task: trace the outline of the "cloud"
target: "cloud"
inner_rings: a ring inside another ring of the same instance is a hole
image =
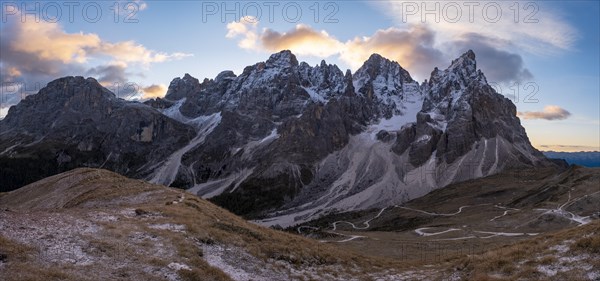
[[[106,65],[93,67],[86,72],[86,76],[91,76],[97,79],[99,83],[106,87],[108,85],[116,83],[123,84],[128,81],[126,70],[126,65],[122,64],[114,64],[110,65]]]
[[[142,98],[145,99],[149,99],[153,98],[162,97],[166,94],[167,88],[165,85],[159,84],[153,84],[153,85],[146,87],[142,88]]]
[[[249,22],[242,20],[227,24],[227,38],[240,40],[237,45],[244,49],[259,51],[273,52],[288,49],[296,54],[324,58],[336,55],[353,70],[360,68],[372,53],[377,53],[387,58],[398,62],[403,67],[409,70],[411,74],[420,79],[427,79],[434,67],[444,67],[447,62],[470,49],[474,50],[477,54],[479,66],[485,73],[489,81],[500,83],[514,82],[521,82],[530,80],[534,77],[525,66],[521,55],[507,51],[500,47],[512,46],[509,42],[475,33],[466,33],[442,45],[436,43],[437,33],[425,25],[413,25],[404,29],[393,27],[377,30],[370,36],[356,37],[345,42],[340,41],[323,30],[319,31],[302,24],[286,32],[280,32],[265,28],[262,32],[257,32],[257,21]]]
[[[555,120],[563,120],[568,118],[572,114],[564,109],[558,106],[554,105],[545,106],[543,111],[534,111],[518,112],[518,116],[527,119],[534,119]]]
[[[127,65],[131,63],[145,65],[179,59],[192,55],[183,53],[167,53],[151,50],[133,41],[109,42],[102,40],[97,34],[89,33],[66,33],[58,23],[28,21],[22,22],[15,17],[10,17],[8,22],[3,25],[2,30],[3,37],[1,42],[2,52],[2,62],[23,73],[32,72],[54,75],[61,72],[57,64],[84,64],[92,58],[97,59],[109,58],[113,64],[122,64]]]
[[[97,35],[80,33],[68,34],[61,30],[57,24],[44,22],[36,23],[32,21],[21,22],[16,19],[3,24],[0,30],[2,37],[0,41],[0,51],[2,55],[0,58],[2,82],[37,83],[44,83],[63,74],[76,73],[84,69],[83,65],[87,60],[87,49],[98,44],[99,40]]]
[[[560,151],[599,151],[599,147],[580,145],[566,145],[554,144],[550,144],[548,145],[539,145],[539,147],[546,149],[548,149]]]
[[[146,66],[152,63],[155,63],[181,59],[193,55],[178,52],[170,54],[166,53],[153,51],[148,49],[142,45],[138,44],[133,41],[125,41],[123,42],[114,43],[104,42],[93,48],[89,51],[92,55],[105,56],[112,58],[114,63],[140,63]]]
[[[69,34],[64,32],[57,24],[46,22],[25,21],[17,24],[9,24],[6,30],[4,40],[8,43],[10,51],[22,53],[33,56],[40,60],[55,60],[64,63],[70,63],[75,62],[82,63],[86,61],[88,51],[100,45],[100,38],[94,34]]]
[[[445,63],[455,58],[469,49],[474,50],[477,55],[479,67],[483,70],[489,81],[499,83],[525,82],[533,79],[533,75],[526,66],[522,56],[526,53],[540,55],[554,55],[571,50],[580,36],[577,30],[556,12],[541,2],[488,2],[374,1],[373,4],[397,23],[394,27],[377,30],[371,35],[358,37],[345,41],[340,41],[324,30],[315,30],[306,25],[299,25],[286,32],[265,29],[259,32],[256,19],[250,23],[246,21],[231,22],[227,26],[227,38],[239,39],[238,44],[241,48],[259,51],[276,52],[284,49],[288,49],[299,55],[305,55],[323,58],[336,55],[354,71],[373,53],[378,53],[390,59],[397,61],[419,79],[427,78],[434,67],[446,67]],[[417,8],[415,15],[410,15],[406,12],[407,4]],[[497,22],[493,19],[496,7],[503,13]],[[437,12],[427,14],[422,11],[435,9],[438,4]],[[518,5],[519,12],[515,21],[514,5]],[[438,21],[434,17],[434,13],[438,13]],[[471,14],[469,4],[474,8]]]
[[[432,47],[434,40],[434,35],[432,31],[426,28],[414,26],[407,30],[392,28],[376,31],[371,37],[359,37],[343,42],[332,36],[324,30],[318,31],[306,25],[301,24],[286,32],[279,32],[268,28],[259,33],[256,29],[257,22],[251,23],[240,19],[240,21],[228,23],[226,38],[239,39],[238,46],[244,49],[272,52],[288,49],[296,54],[324,58],[337,55],[356,71],[372,53],[378,53],[388,58],[399,62],[403,67],[407,67],[416,73],[427,76],[436,64],[441,62],[443,57],[442,52]]]
[[[227,24],[227,31],[226,38],[233,39],[239,38],[238,46],[244,49],[275,52],[286,49],[289,49],[298,55],[304,55],[320,57],[327,57],[340,52],[344,44],[332,37],[325,31],[317,31],[306,25],[300,24],[290,31],[281,33],[271,29],[265,29],[261,32],[257,31],[258,20],[250,16],[242,17],[239,21],[234,21]]]
[[[489,81],[498,83],[511,81],[520,82],[530,81],[534,78],[532,74],[525,66],[522,57],[518,54],[506,51],[512,43],[501,40],[487,37],[483,35],[475,33],[465,33],[456,40],[451,43],[456,50],[455,53],[463,53],[469,49],[473,50],[477,56],[478,67],[484,72]],[[500,49],[495,46],[500,46]]]
[[[300,24],[290,31],[282,33],[269,29],[265,29],[260,37],[260,41],[263,47],[268,50],[274,52],[286,49],[290,49],[295,53],[299,55],[304,55],[320,57],[328,57],[340,52],[340,50],[344,48],[344,44],[332,37],[325,31],[317,31],[306,25]]]
[[[226,27],[228,31],[225,37],[231,39],[241,37],[240,41],[238,42],[238,46],[244,49],[255,49],[258,37],[256,29],[257,23],[258,25],[258,20],[250,16],[245,16],[247,17],[242,17],[239,21],[235,21],[228,23]]]
[[[255,29],[258,23],[257,19],[251,16],[247,16],[240,18],[240,20],[239,21],[235,21],[228,23],[226,27],[227,27],[228,32],[226,36],[228,38],[233,38],[239,35],[244,35],[250,31]]]
[[[414,1],[410,2],[389,0],[372,3],[383,12],[395,20],[398,25],[413,24],[423,24],[436,32],[440,43],[450,42],[466,33],[476,31],[479,35],[489,38],[494,38],[508,42],[513,42],[515,50],[523,50],[530,53],[541,54],[552,54],[571,49],[579,35],[576,29],[569,24],[563,17],[542,2],[521,2],[515,7],[515,2],[450,2]],[[498,19],[494,19],[497,8],[502,14]],[[436,12],[427,14],[426,10],[433,10]],[[515,18],[514,8],[519,10]],[[472,5],[472,13],[468,4]],[[414,8],[416,12],[408,12]],[[434,14],[438,16],[437,23]]]
[[[415,74],[422,77],[427,77],[434,67],[443,61],[443,53],[433,47],[435,35],[433,31],[422,26],[413,26],[407,30],[395,28],[390,28],[376,31],[371,37],[357,37],[345,43],[345,47],[341,54],[340,58],[355,69],[361,66],[368,57],[373,53],[377,53],[385,57],[399,62],[404,68],[408,68]]]
[[[12,106],[20,101],[20,97],[35,93],[48,82],[63,76],[84,74],[96,77],[105,85],[116,83],[126,83],[132,74],[124,70],[137,67],[149,68],[152,64],[181,59],[192,55],[180,52],[170,53],[160,52],[149,49],[143,45],[132,41],[108,42],[96,34],[79,32],[75,33],[66,32],[60,24],[44,21],[39,22],[31,21],[21,22],[19,15],[14,15],[1,25],[0,30],[2,37],[0,41],[0,75],[3,85],[2,91],[5,96],[11,96],[0,105],[0,109]],[[147,7],[143,1],[136,1],[141,9]]]

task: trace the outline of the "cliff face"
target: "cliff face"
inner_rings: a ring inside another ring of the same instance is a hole
[[[142,177],[146,175],[142,168],[151,163],[159,162],[189,141],[195,133],[193,128],[169,118],[150,106],[134,102],[125,101],[118,98],[92,78],[74,77],[65,77],[51,82],[37,94],[28,97],[16,106],[11,107],[6,118],[0,121],[0,174],[3,191],[14,189],[32,181],[63,171],[82,166],[102,167],[135,177]]]

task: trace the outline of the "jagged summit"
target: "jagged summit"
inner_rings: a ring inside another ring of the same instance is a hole
[[[476,57],[475,52],[470,49],[469,49],[458,58],[462,58],[467,59],[474,61],[475,61]],[[453,62],[454,64],[454,61]]]
[[[459,70],[465,75],[473,75],[477,73],[477,66],[475,57],[475,53],[471,50],[469,50],[463,54],[458,58],[452,61],[451,65],[447,68],[450,70]]]
[[[381,61],[382,60],[388,60],[386,61],[390,62],[390,60],[377,53],[374,53],[370,55],[366,62],[372,61],[377,62]]]
[[[356,71],[356,75],[364,75],[365,73],[371,77],[371,78],[375,78],[379,75],[387,76],[386,79],[390,79],[391,78],[405,82],[410,82],[414,81],[408,72],[397,62],[384,57],[378,54],[374,53],[368,59],[363,65],[363,66]]]
[[[389,118],[394,115],[403,114],[407,111],[415,111],[416,108],[407,109],[406,105],[415,106],[415,102],[420,99],[419,85],[410,75],[406,70],[402,68],[398,62],[390,60],[378,54],[372,54],[362,67],[357,70],[353,77],[353,85],[357,93],[361,94],[379,105],[377,110],[380,115]]]
[[[277,53],[273,54],[272,54],[266,62],[266,66],[269,67],[289,67],[298,66],[298,61],[295,55],[289,50],[284,50]]]
[[[384,65],[399,64],[398,62],[394,61],[383,56],[377,53],[374,53],[369,56],[369,58],[364,62],[363,66],[366,65],[373,66]]]
[[[487,84],[487,81],[482,71],[477,69],[476,58],[475,54],[472,50],[468,50],[459,57],[453,60],[451,64],[444,70],[441,70],[435,67],[430,76],[430,78],[426,84],[429,87],[447,87],[452,83],[460,85],[461,89],[467,87],[470,83],[475,82]]]
[[[200,88],[200,83],[198,79],[192,76],[188,73],[185,73],[183,77],[178,77],[173,79],[170,84],[166,93],[165,98],[174,101],[179,100],[184,97],[190,93],[194,92],[198,92]]]
[[[230,70],[220,72],[216,77],[215,80],[217,83],[224,80],[229,79],[233,79],[236,77],[237,77],[234,72]]]

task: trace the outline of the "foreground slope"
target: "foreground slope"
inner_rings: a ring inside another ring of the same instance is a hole
[[[461,258],[450,260],[446,276],[454,276],[456,280],[557,280],[576,281],[589,280],[593,281],[600,280],[600,221],[596,220],[580,227],[574,227],[518,242],[514,244],[495,248],[471,258]]]
[[[518,192],[516,187],[501,193],[495,177],[471,182],[462,194],[456,185],[436,192],[406,206],[413,214],[378,211],[352,215],[355,219],[337,223],[339,229],[322,233],[318,241],[254,225],[196,196],[174,189],[126,178],[105,170],[79,169],[50,177],[13,192],[0,194],[0,280],[306,280],[597,280],[600,276],[600,222],[595,217],[598,191],[588,184],[598,182],[598,172],[577,168],[552,177],[552,171],[525,174],[527,181],[540,181],[548,177],[556,186],[548,189],[534,184],[524,196],[507,196]],[[524,213],[526,206],[546,207],[551,212],[539,211],[543,215],[562,219],[541,219],[559,226],[547,228],[544,234],[522,235],[523,229],[505,230],[518,225],[512,217],[517,211],[504,212],[483,209],[455,211],[454,207],[479,197],[494,197],[501,202],[511,202]],[[470,231],[474,238],[462,239],[461,234],[452,236],[447,227],[459,228],[458,224],[495,232],[499,235]],[[588,217],[579,223],[566,212]],[[482,229],[491,217],[497,228]],[[309,225],[297,230],[304,234],[312,229]],[[508,233],[520,232],[518,236],[502,236]],[[562,195],[571,190],[571,199]],[[352,229],[350,221],[361,230]],[[476,192],[487,187],[489,192]],[[565,212],[551,211],[551,207]],[[438,200],[433,207],[434,195]]]
[[[91,169],[75,169],[34,183],[15,191],[0,195],[0,280],[250,280],[288,280],[292,279],[343,280],[363,280],[387,275],[400,265],[383,259],[365,257],[302,237],[261,227],[247,222],[200,198],[182,191],[127,178],[105,170]]]

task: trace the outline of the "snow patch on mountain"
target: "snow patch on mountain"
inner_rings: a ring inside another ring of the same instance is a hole
[[[198,184],[187,190],[189,192],[195,194],[204,198],[211,198],[220,194],[226,191],[228,187],[234,186],[227,192],[234,192],[238,188],[240,184],[248,178],[253,172],[255,168],[247,169],[247,168],[221,179],[216,180],[212,180],[204,183]]]
[[[414,99],[408,100],[400,105],[402,114],[393,115],[391,118],[384,118],[380,119],[378,123],[368,126],[366,132],[370,133],[373,139],[375,136],[379,131],[384,130],[390,132],[396,132],[401,130],[407,124],[416,122],[416,118],[417,114],[421,109],[423,100],[416,97]]]
[[[309,87],[302,87],[309,95],[311,99],[315,102],[324,103],[324,104],[327,103],[328,100],[327,100],[314,89],[315,88]]]
[[[159,169],[155,171],[153,176],[149,180],[149,182],[166,185],[167,186],[171,185],[175,180],[182,164],[181,161],[184,154],[203,143],[207,136],[217,127],[221,120],[221,112],[206,116],[201,116],[193,119],[190,122],[197,124],[198,132],[197,136],[188,143],[187,145],[173,153],[168,159],[163,162]],[[181,105],[181,104],[173,106],[176,107]]]

